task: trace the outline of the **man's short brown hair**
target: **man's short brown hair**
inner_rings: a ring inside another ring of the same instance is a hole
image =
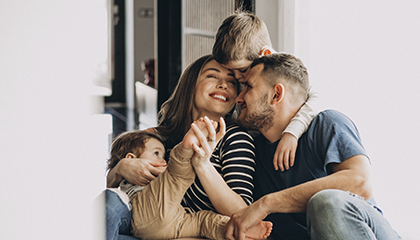
[[[266,84],[271,87],[276,85],[277,83],[281,83],[288,86],[290,90],[292,90],[294,98],[297,102],[301,103],[306,102],[310,88],[309,82],[309,78],[307,70],[302,61],[298,58],[290,54],[284,53],[272,53],[274,54],[267,55],[257,59],[252,63],[251,68],[263,62],[264,68],[261,74],[264,78]]]

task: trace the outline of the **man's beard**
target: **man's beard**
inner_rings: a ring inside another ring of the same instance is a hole
[[[251,113],[249,113],[249,107],[247,110],[246,114],[241,118],[237,120],[238,124],[243,127],[250,130],[255,130],[262,131],[270,129],[273,125],[274,117],[274,111],[272,107],[267,103],[267,99],[268,93],[267,93],[262,96],[256,104],[255,102],[255,106],[260,106],[255,112]]]

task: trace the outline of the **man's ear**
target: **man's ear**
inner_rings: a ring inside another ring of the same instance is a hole
[[[127,154],[126,154],[125,158],[137,158],[133,153],[129,153]]]
[[[273,89],[274,91],[273,97],[271,102],[274,104],[282,101],[285,95],[285,86],[280,83],[279,83],[275,85]]]

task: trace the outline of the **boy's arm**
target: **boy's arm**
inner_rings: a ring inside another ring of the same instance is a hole
[[[307,129],[310,123],[316,114],[312,107],[313,102],[317,99],[314,92],[310,91],[308,98],[304,105],[300,109],[293,119],[291,121],[283,132],[283,135],[277,147],[276,152],[273,159],[273,165],[276,170],[280,169],[281,171],[288,170],[290,166],[294,165],[295,154],[297,147],[297,142],[300,137]]]
[[[306,131],[313,118],[315,117],[316,113],[315,111],[314,111],[312,106],[317,97],[315,96],[314,92],[310,91],[309,94],[308,98],[304,105],[303,105],[295,116],[291,121],[283,132],[283,134],[285,133],[289,133],[295,137],[297,139],[299,139],[302,134]]]

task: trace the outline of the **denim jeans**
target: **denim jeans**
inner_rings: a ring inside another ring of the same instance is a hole
[[[130,232],[131,210],[123,203],[118,194],[110,190],[106,190],[102,193],[105,194],[106,204],[105,203],[106,209],[106,240],[140,240],[137,238],[131,236]]]
[[[361,240],[376,239],[381,240],[402,239],[392,228],[381,212],[359,196],[340,190],[324,190],[314,195],[309,201],[307,209],[307,220],[308,232],[313,240],[329,239],[352,240]]]

